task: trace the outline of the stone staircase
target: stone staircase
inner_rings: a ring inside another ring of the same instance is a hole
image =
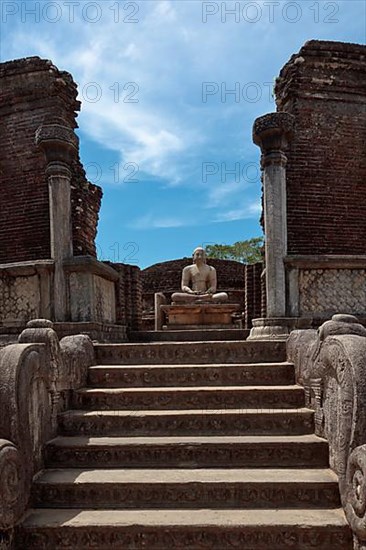
[[[72,549],[167,550],[172,549],[309,550],[352,549],[351,534],[340,506],[337,478],[328,467],[328,447],[326,441],[313,435],[313,413],[304,407],[304,391],[294,383],[294,367],[285,361],[285,344],[281,342],[228,341],[207,342],[156,342],[96,346],[98,365],[89,369],[89,386],[74,393],[74,409],[60,415],[60,435],[46,447],[46,470],[40,473],[33,485],[33,503],[17,533],[17,549]]]

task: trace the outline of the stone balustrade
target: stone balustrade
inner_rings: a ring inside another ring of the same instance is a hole
[[[295,364],[297,381],[305,387],[307,405],[315,410],[315,426],[317,435],[324,437],[329,441],[330,465],[338,476],[342,504],[354,535],[354,549],[364,550],[366,546],[366,444],[366,379],[365,375],[366,341],[366,330],[353,315],[333,315],[332,319],[324,323],[318,330],[305,330],[293,331],[287,343],[288,360]]]
[[[87,368],[95,363],[93,344],[87,335],[68,336],[59,341],[52,323],[47,320],[41,319],[29,322],[19,338],[19,343],[9,345],[0,350],[0,521],[0,547],[4,549],[13,548],[13,528],[28,506],[33,476],[44,467],[43,460],[43,448],[46,442],[56,435],[58,414],[69,407],[71,391],[86,384]]]

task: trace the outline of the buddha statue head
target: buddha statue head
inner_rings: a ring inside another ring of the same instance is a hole
[[[205,264],[206,262],[206,253],[205,249],[201,247],[197,247],[193,252],[193,263],[196,264]]]

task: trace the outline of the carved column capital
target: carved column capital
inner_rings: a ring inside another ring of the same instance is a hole
[[[79,140],[72,128],[58,124],[47,124],[39,127],[35,134],[35,143],[44,151],[48,165],[47,170],[47,175],[52,176],[63,176],[70,177],[70,172],[69,167],[78,149]]]
[[[264,166],[270,164],[277,164],[286,165],[286,155],[284,154],[294,133],[295,117],[289,113],[283,112],[277,112],[264,115],[256,119],[253,126],[253,142],[261,148],[262,155],[262,163]]]

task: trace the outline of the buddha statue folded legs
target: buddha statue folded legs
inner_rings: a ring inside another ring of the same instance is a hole
[[[207,293],[199,294],[183,292],[178,292],[173,294],[171,299],[173,303],[190,303],[188,304],[197,303],[222,303],[228,300],[228,296],[226,292],[213,293],[215,294]]]

